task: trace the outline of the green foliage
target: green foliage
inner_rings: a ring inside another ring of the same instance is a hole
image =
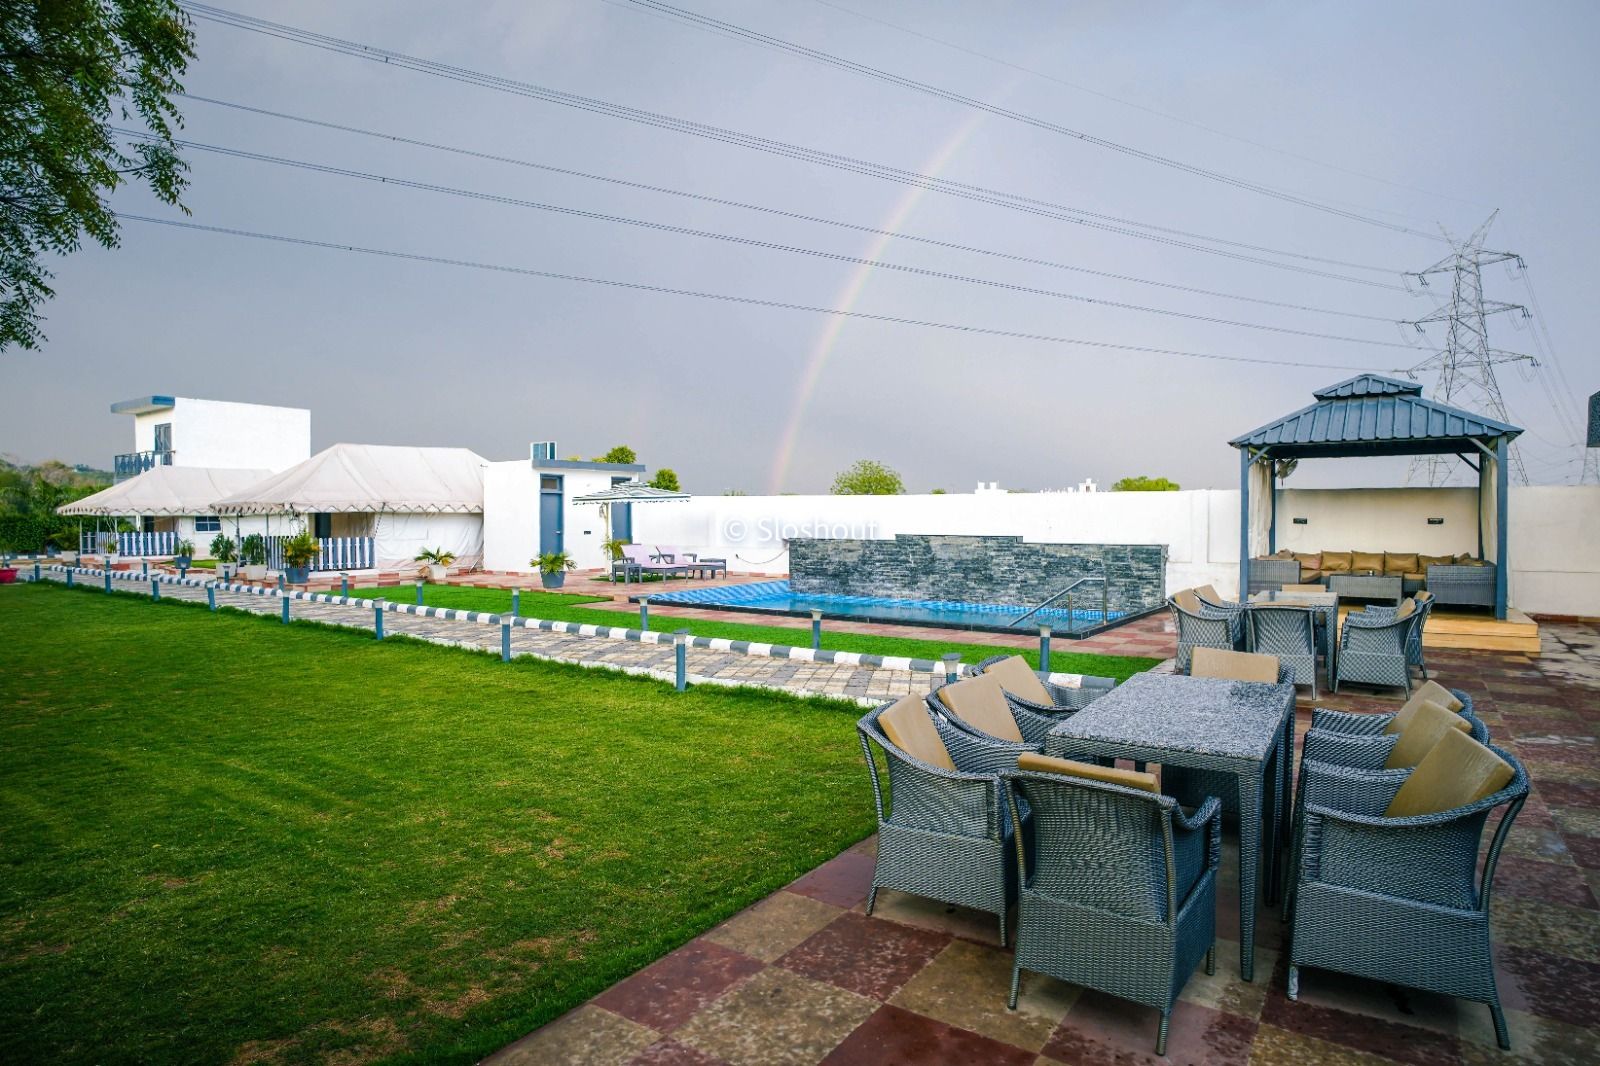
[[[630,543],[627,539],[613,538],[602,542],[602,548],[612,560],[617,560],[623,558],[623,548]]]
[[[1141,475],[1121,478],[1111,486],[1111,491],[1177,491],[1181,488],[1179,484],[1164,477],[1150,477]]]
[[[0,538],[18,552],[29,553],[40,552],[50,545],[69,550],[77,550],[77,519],[58,516],[55,509],[105,488],[108,480],[95,475],[82,474],[62,463],[53,461],[31,466],[0,459]]]
[[[415,557],[414,561],[421,563],[447,567],[453,564],[456,558],[456,554],[440,547],[435,549],[424,549]]]
[[[862,839],[874,828],[853,706],[709,686],[679,694],[661,682],[522,657],[513,661],[392,636],[379,644],[368,634],[126,595],[28,586],[4,593],[0,815],[5,855],[0,904],[0,1058],[9,1064],[278,1062],[471,1063],[567,1011]]]
[[[832,486],[832,493],[838,495],[896,495],[904,493],[904,484],[900,475],[886,465],[876,460],[864,459],[857,461],[850,467],[836,476]]]
[[[543,573],[556,573],[575,570],[577,565],[567,552],[547,552],[530,561]]]
[[[303,530],[282,541],[281,550],[282,558],[286,567],[297,568],[309,566],[320,552],[320,543],[310,531]]]
[[[209,552],[215,561],[225,563],[233,561],[236,555],[236,547],[233,539],[224,533],[219,533],[210,541]]]
[[[946,490],[942,488],[935,488],[929,491],[931,495],[941,495],[946,494]]]
[[[681,491],[678,475],[673,469],[663,467],[658,469],[648,483],[652,487],[663,490],[676,492]]]
[[[52,295],[52,272],[40,262],[45,253],[66,254],[78,249],[85,234],[108,249],[118,244],[118,225],[109,201],[114,190],[131,180],[143,184],[162,202],[177,205],[186,184],[186,164],[179,158],[172,134],[182,122],[172,98],[183,90],[178,80],[194,53],[192,27],[175,0],[10,0],[0,7],[0,350],[12,345],[34,350],[42,340],[39,306]],[[127,145],[113,131],[113,122],[142,124],[146,137]]]
[[[635,450],[625,445],[617,445],[601,456],[593,460],[599,462],[631,465],[637,463],[637,456]]]
[[[264,537],[258,533],[253,533],[244,537],[239,548],[239,558],[241,565],[250,566],[258,566],[265,565],[267,558],[267,546]]]
[[[175,557],[187,557],[192,559],[195,553],[195,547],[192,541],[185,539],[180,539],[175,544],[173,553]]]

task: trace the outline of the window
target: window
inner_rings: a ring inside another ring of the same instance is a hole
[[[332,513],[314,513],[313,518],[313,535],[320,539],[327,539],[332,537]]]
[[[213,515],[200,515],[195,517],[195,532],[200,533],[216,533],[221,531],[221,524],[219,516]]]

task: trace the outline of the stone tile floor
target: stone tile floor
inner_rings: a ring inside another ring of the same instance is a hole
[[[870,838],[491,1058],[500,1066],[584,1064],[726,1064],[1069,1063],[1110,1064],[1154,1062],[1155,1012],[1035,975],[1025,977],[1018,1011],[1005,1009],[1012,953],[999,947],[990,917],[885,890],[873,917],[863,913],[875,842]],[[1273,911],[1261,912],[1256,982],[1238,979],[1236,863],[1225,857],[1219,879],[1218,973],[1192,975],[1174,1014],[1167,1062],[1364,1064],[1593,1063],[1600,1060],[1600,866],[1600,625],[1547,622],[1541,657],[1485,652],[1429,652],[1430,663],[1443,683],[1469,690],[1495,742],[1516,751],[1533,779],[1533,793],[1513,829],[1494,885],[1493,932],[1500,986],[1514,1044],[1511,1052],[1498,1051],[1486,1007],[1318,971],[1305,972],[1299,1002],[1286,999],[1281,927]],[[1317,704],[1369,711],[1394,706],[1394,698],[1365,691],[1319,699]],[[871,804],[864,770],[857,803]],[[1309,700],[1298,717],[1302,732],[1309,720]]]

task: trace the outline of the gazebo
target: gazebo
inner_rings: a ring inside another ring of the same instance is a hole
[[[1314,392],[1315,403],[1233,439],[1230,444],[1239,450],[1241,499],[1240,588],[1248,591],[1251,559],[1258,552],[1270,553],[1276,549],[1276,482],[1293,467],[1279,465],[1309,458],[1454,455],[1477,473],[1479,488],[1479,555],[1495,563],[1495,618],[1507,618],[1507,453],[1510,442],[1523,432],[1519,427],[1423,398],[1420,384],[1365,373]]]

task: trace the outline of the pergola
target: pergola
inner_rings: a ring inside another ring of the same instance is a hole
[[[1303,459],[1388,456],[1455,455],[1477,473],[1479,482],[1479,555],[1495,562],[1495,617],[1504,620],[1507,610],[1507,449],[1522,429],[1487,417],[1425,399],[1420,384],[1367,373],[1315,391],[1315,403],[1229,441],[1240,453],[1241,527],[1240,556],[1240,588],[1248,589],[1251,558],[1257,551],[1273,552],[1276,546],[1276,483],[1289,469],[1278,465]]]

